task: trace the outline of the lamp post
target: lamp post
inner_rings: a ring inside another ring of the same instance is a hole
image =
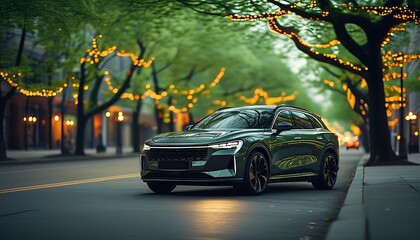
[[[62,153],[66,154],[70,154],[73,153],[74,149],[73,132],[73,128],[75,124],[75,123],[73,120],[69,119],[65,121],[66,129],[68,134],[66,135],[68,136],[63,139],[64,143],[64,147],[65,151]],[[64,118],[62,121],[64,122]]]
[[[104,126],[105,124],[105,132],[108,128],[107,127],[108,119],[110,116],[110,112],[107,111],[105,114],[106,119],[102,118],[102,122],[101,131],[99,134],[98,139],[98,144],[96,148],[97,153],[107,152],[106,151],[106,146],[104,144],[103,136]]]
[[[36,124],[37,120],[38,119],[34,116],[30,116],[26,117],[26,115],[23,119],[23,120],[25,127],[25,131],[24,146],[25,150],[28,150],[28,132],[29,128],[30,128]],[[31,138],[33,137],[32,135]]]
[[[53,123],[54,125],[58,124],[59,120],[61,122],[60,120],[61,120],[60,116],[57,114],[55,114],[53,118]],[[61,147],[62,143],[61,145],[62,140],[63,140],[62,134],[63,136],[62,129],[60,129],[62,135],[61,136],[61,140],[59,143],[58,141],[60,140],[57,140],[56,147],[60,147],[59,146]],[[61,127],[61,123],[60,124]]]
[[[404,103],[404,98],[403,77],[403,73],[404,55],[400,52],[397,57],[394,58],[394,61],[397,62],[400,68],[400,100],[399,121],[399,137],[400,135],[399,144],[399,156],[401,160],[407,160],[407,156],[406,143],[404,135],[404,120],[403,122],[404,116],[404,108],[405,110]]]
[[[408,149],[409,153],[418,153],[419,151],[419,145],[418,143],[419,133],[416,120],[417,120],[417,115],[412,112],[408,112],[410,113],[404,118],[408,121],[409,121],[409,136]]]
[[[124,117],[123,112],[118,112],[118,115],[116,120],[117,128],[116,148],[116,154],[122,154],[122,124],[124,120]]]

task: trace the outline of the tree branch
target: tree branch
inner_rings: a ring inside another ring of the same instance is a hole
[[[346,70],[363,77],[365,70],[360,66],[355,65],[357,64],[347,63],[344,61],[337,58],[333,58],[329,56],[315,51],[310,48],[302,43],[300,37],[295,33],[297,32],[294,28],[290,27],[285,27],[279,24],[278,20],[272,19],[269,22],[270,29],[280,34],[287,36],[292,39],[298,49],[314,59],[321,62],[327,63],[332,65]]]
[[[130,82],[134,72],[138,66],[136,65],[132,65],[127,75],[125,80],[121,86],[115,94],[109,100],[98,106],[97,106],[86,113],[86,118],[90,118],[94,116],[96,114],[105,110],[111,106],[120,99],[121,95],[127,90],[130,85]],[[140,49],[140,53],[138,57],[139,59],[143,59],[143,58],[145,54],[145,48],[141,41],[137,41],[138,44]],[[144,69],[144,67],[140,67],[140,70]],[[78,102],[80,103],[78,104],[84,104],[82,103]]]

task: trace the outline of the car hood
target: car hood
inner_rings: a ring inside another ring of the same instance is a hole
[[[235,130],[189,130],[181,132],[175,132],[165,133],[157,135],[145,143],[153,145],[178,145],[206,145],[214,143],[233,140],[238,139],[244,136],[251,134],[264,132],[264,129],[239,129]]]

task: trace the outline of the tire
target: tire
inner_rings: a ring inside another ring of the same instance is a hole
[[[315,189],[324,190],[328,190],[333,188],[337,180],[338,164],[336,157],[332,154],[332,153],[329,152],[325,153],[322,159],[322,164],[319,175],[319,178],[313,181],[312,180],[312,184]]]
[[[176,184],[164,182],[147,182],[148,187],[154,192],[158,194],[167,194],[171,192],[171,191],[175,189],[176,185]]]
[[[242,186],[242,190],[245,194],[252,195],[259,195],[265,191],[268,183],[269,175],[269,168],[268,161],[264,154],[258,151],[254,151],[248,156],[245,168],[244,176],[244,180]]]

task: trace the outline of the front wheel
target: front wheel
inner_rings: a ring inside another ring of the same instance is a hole
[[[315,189],[327,190],[332,189],[335,184],[337,180],[338,164],[338,162],[335,156],[331,153],[328,152],[323,156],[322,161],[322,165],[321,170],[319,174],[319,178],[313,181],[312,184]]]
[[[266,189],[268,183],[269,175],[269,168],[268,161],[264,154],[258,151],[255,151],[250,154],[247,159],[244,176],[244,181],[242,185],[242,190],[247,194],[253,195],[257,195],[263,193]]]
[[[175,190],[176,184],[164,182],[147,182],[148,187],[154,192],[158,194],[165,194],[170,193],[174,188]]]

